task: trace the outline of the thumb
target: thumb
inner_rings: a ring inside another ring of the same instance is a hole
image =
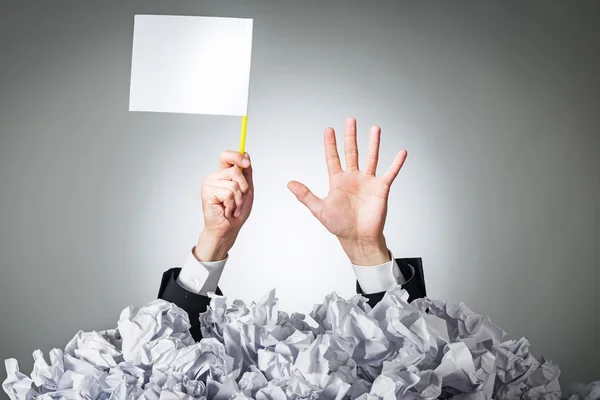
[[[322,200],[313,194],[308,187],[301,183],[296,181],[290,181],[287,186],[290,191],[294,194],[299,201],[307,207],[316,218],[320,218],[322,207]]]

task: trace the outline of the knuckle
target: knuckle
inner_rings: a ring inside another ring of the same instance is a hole
[[[236,191],[239,190],[239,186],[237,182],[235,181],[228,181],[228,185],[229,187],[232,191]]]
[[[231,168],[231,173],[233,178],[237,178],[238,179],[243,178],[243,174],[237,166]]]
[[[243,175],[241,175],[237,177],[236,182],[239,188],[242,192],[246,192],[249,188],[248,182],[247,181]]]
[[[223,179],[223,172],[221,171],[217,171],[219,172],[212,173],[212,174],[208,176],[207,180],[211,180],[216,181],[214,180],[219,180]]]

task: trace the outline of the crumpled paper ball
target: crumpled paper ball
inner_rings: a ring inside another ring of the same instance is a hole
[[[34,366],[30,376],[20,373],[16,359],[6,359],[7,377],[2,386],[12,400],[57,400],[61,399],[112,400],[160,400],[183,399],[216,400],[348,400],[446,399],[465,400],[506,399],[560,399],[559,366],[543,358],[538,360],[530,353],[528,340],[504,340],[505,332],[484,316],[474,313],[464,303],[452,304],[426,298],[407,303],[408,293],[398,286],[387,293],[381,302],[371,309],[364,297],[357,295],[346,301],[333,292],[307,314],[296,313],[288,314],[279,310],[274,289],[257,303],[246,304],[238,299],[229,304],[226,297],[211,294],[211,304],[205,313],[191,317],[200,318],[203,339],[196,343],[190,335],[189,315],[178,306],[162,300],[155,300],[140,308],[129,307],[122,311],[116,329],[99,332],[78,332],[63,350],[52,349],[47,363],[40,349],[33,352]],[[600,399],[600,381],[581,386],[569,400]]]

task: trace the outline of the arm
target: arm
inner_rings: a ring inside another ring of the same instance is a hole
[[[233,246],[241,228],[248,218],[253,204],[254,192],[251,163],[247,153],[243,155],[237,152],[226,151],[221,154],[220,171],[208,177],[202,184],[202,202],[205,225],[204,229],[182,268],[171,268],[163,274],[157,297],[173,303],[187,312],[190,320],[192,337],[198,341],[202,338],[198,315],[206,310],[211,303],[207,293],[214,292],[219,295],[223,295],[218,283],[228,257],[228,253]]]
[[[172,268],[165,272],[163,275],[158,295],[159,300],[160,298],[173,303],[187,312],[190,319],[190,332],[192,336],[196,341],[200,341],[202,337],[198,315],[206,311],[211,302],[208,296],[193,292],[188,290],[183,287],[180,281],[180,275],[183,268]],[[217,287],[215,293],[219,295],[224,295]]]
[[[219,295],[224,295],[218,286],[218,282],[228,258],[219,261],[205,262],[200,261],[194,254],[198,245],[192,249],[182,268],[172,268],[163,273],[158,295],[159,298],[173,303],[187,312],[190,319],[190,331],[194,339],[198,341],[202,338],[198,315],[206,311],[210,303],[210,298],[207,293],[213,292]]]
[[[348,118],[345,125],[344,146],[346,170],[342,170],[334,129],[326,128],[324,136],[324,147],[330,187],[327,197],[321,198],[317,197],[302,183],[295,181],[288,182],[288,188],[329,231],[337,237],[343,249],[352,263],[357,280],[357,292],[369,298],[369,303],[373,306],[382,298],[385,292],[400,284],[409,292],[410,300],[425,296],[424,280],[416,275],[414,266],[402,260],[395,260],[388,249],[383,232],[386,218],[390,188],[402,167],[407,155],[405,150],[400,151],[386,172],[380,177],[376,177],[381,129],[376,126],[372,127],[364,172],[358,169],[358,150],[356,134],[356,121],[352,118]]]

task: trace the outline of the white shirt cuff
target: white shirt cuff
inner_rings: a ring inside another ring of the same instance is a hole
[[[406,279],[402,274],[398,266],[392,253],[390,252],[391,259],[389,262],[375,266],[359,266],[352,264],[356,278],[362,290],[365,294],[369,294],[383,292],[393,289],[399,285],[406,283]]]
[[[204,262],[198,261],[194,255],[193,254],[193,248],[182,268],[178,277],[178,284],[188,291],[206,296],[210,292],[216,292],[220,278],[228,258],[227,256],[224,260],[209,262]]]

